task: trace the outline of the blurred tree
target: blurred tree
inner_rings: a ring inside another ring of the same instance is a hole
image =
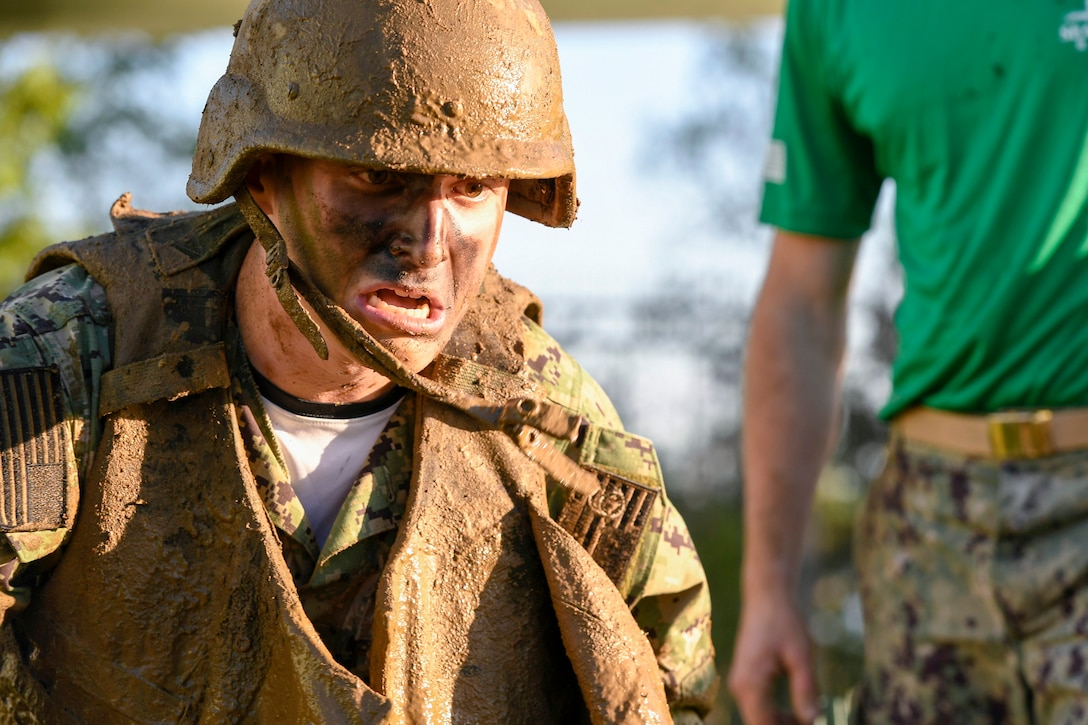
[[[173,97],[187,69],[181,59],[184,37],[158,41],[140,35],[115,38],[112,42],[78,41],[79,47],[55,56],[62,65],[62,72],[82,88],[81,101],[56,139],[57,161],[63,177],[78,180],[65,190],[76,198],[84,214],[99,216],[123,190],[139,190],[141,204],[150,208],[176,208],[187,203],[183,183],[165,189],[157,182],[168,169],[184,180],[190,166],[199,119],[199,109],[186,109]],[[117,185],[86,183],[87,179],[115,179]]]
[[[731,237],[750,243],[759,238],[757,213],[762,191],[761,167],[772,118],[779,32],[764,23],[708,25],[697,75],[692,81],[693,108],[680,122],[660,124],[648,141],[658,152],[644,155],[651,162],[676,170],[693,181],[701,193],[703,216],[697,222],[713,225],[719,237]],[[667,152],[661,153],[662,140]]]
[[[822,691],[839,695],[854,685],[860,673],[862,635],[857,584],[852,565],[853,522],[869,481],[881,472],[886,426],[879,418],[896,344],[893,316],[898,296],[900,271],[891,250],[893,238],[886,199],[874,224],[878,253],[865,274],[880,281],[853,291],[851,341],[844,391],[838,444],[818,484],[814,504],[814,518],[803,577]],[[704,395],[721,403],[718,417],[709,422],[713,432],[680,460],[665,461],[669,480],[686,492],[687,479],[699,478],[701,490],[716,494],[698,501],[679,501],[708,572],[715,608],[715,638],[721,672],[728,670],[739,609],[739,567],[741,551],[740,406],[743,361],[751,299],[731,291],[727,280],[707,281],[705,269],[695,267],[663,288],[685,291],[638,305],[644,344],[684,345],[694,356],[704,357],[713,373]],[[647,141],[658,151],[643,155],[655,165],[669,167],[690,180],[695,200],[684,215],[695,230],[715,229],[720,242],[769,251],[767,230],[758,224],[763,159],[773,120],[780,24],[772,31],[758,25],[722,25],[708,32],[703,58],[693,82],[694,110],[678,122],[661,124]],[[723,692],[723,711],[732,709]]]
[[[731,501],[736,500],[740,492],[739,449],[739,420],[741,369],[750,313],[747,302],[738,296],[722,295],[719,288],[708,287],[706,280],[671,277],[634,304],[630,312],[636,323],[633,343],[643,349],[665,347],[704,362],[707,373],[702,394],[718,403],[699,422],[703,428],[697,445],[688,446],[666,459],[674,489],[695,493],[701,498]]]
[[[174,209],[185,202],[182,183],[164,192],[156,181],[166,173],[184,178],[194,146],[198,114],[181,114],[177,105],[163,101],[176,87],[176,76],[185,72],[177,61],[184,38],[156,42],[145,36],[123,36],[91,41],[67,36],[24,36],[12,37],[0,45],[0,295],[5,295],[20,282],[30,257],[48,243],[104,229],[108,206],[125,189],[139,189],[142,205]]]
[[[0,293],[5,294],[21,282],[27,258],[47,243],[46,228],[35,214],[32,202],[33,190],[29,181],[32,163],[41,151],[57,141],[67,126],[76,103],[77,86],[61,77],[54,67],[44,64],[30,67],[13,78],[0,81]]]

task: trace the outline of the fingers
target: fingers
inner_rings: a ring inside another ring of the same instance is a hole
[[[792,707],[792,712],[780,709],[775,705],[772,694],[773,681],[768,681],[768,687],[757,689],[736,689],[734,698],[741,716],[741,721],[746,725],[811,725],[819,713],[815,688],[811,689],[808,694],[795,694],[796,684],[791,679],[790,683]],[[730,690],[735,689],[734,681],[730,679]]]
[[[729,686],[741,715],[742,722],[746,725],[810,725],[818,715],[818,692],[811,674],[802,672],[789,680],[792,712],[787,712],[776,707],[773,696],[774,677],[766,678],[758,683],[754,682],[750,683],[730,676]]]
[[[744,663],[735,658],[729,677],[728,684],[742,718],[742,722],[748,725],[775,725],[777,720],[772,698],[774,673],[756,673],[752,670],[747,669]]]
[[[745,725],[776,725],[793,719],[783,720],[784,714],[775,707],[773,695],[775,682],[786,669],[772,641],[761,636],[762,632],[754,632],[754,636],[746,636],[742,630],[734,655],[728,683]]]
[[[783,617],[780,610],[777,616],[769,616],[764,612],[752,618],[743,617],[728,681],[729,688],[746,725],[810,724],[818,714],[818,692],[812,660],[810,640],[801,620],[791,612]],[[775,707],[773,693],[776,680],[783,675],[788,679],[792,713],[782,711]]]
[[[806,649],[800,653],[786,651],[786,666],[789,677],[789,690],[793,712],[799,722],[804,723],[812,723],[818,715],[818,689],[812,664],[812,658],[806,642]]]

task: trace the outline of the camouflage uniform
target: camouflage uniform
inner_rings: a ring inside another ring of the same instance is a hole
[[[1085,587],[1088,568],[1088,454],[1076,452],[1032,460],[997,461],[978,459],[901,440],[892,442],[886,469],[875,483],[860,522],[856,548],[866,611],[866,674],[858,705],[860,720],[877,723],[1082,723],[1088,721],[1088,597]]]
[[[309,617],[337,660],[365,681],[376,586],[405,508],[413,461],[415,394],[408,394],[379,438],[342,507],[324,548],[319,549],[283,464],[236,334],[231,349],[232,387],[246,451],[270,517],[280,532],[283,553]],[[8,370],[55,365],[60,370],[81,479],[98,437],[97,403],[99,375],[110,366],[110,317],[102,289],[79,267],[72,266],[44,274],[11,296],[0,309],[0,368]],[[710,636],[709,601],[704,574],[681,517],[667,500],[660,496],[637,559],[638,572],[625,580],[639,585],[623,593],[656,652],[670,704],[679,720],[694,721],[711,706],[716,680]],[[539,326],[525,320],[525,360],[550,399],[606,427],[621,428],[613,406],[593,380]],[[65,540],[66,530],[25,534],[9,532],[0,576],[3,592],[15,598],[14,612],[28,605],[34,576],[47,569]],[[549,500],[554,515],[564,503],[563,491],[555,486]],[[645,464],[657,468],[656,456],[648,449]]]

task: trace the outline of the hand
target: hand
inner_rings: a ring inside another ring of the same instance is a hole
[[[811,724],[818,714],[817,703],[818,692],[814,672],[811,641],[802,618],[790,600],[780,600],[745,603],[728,680],[729,687],[746,725],[784,725],[798,723]],[[792,713],[776,710],[773,701],[773,687],[777,678],[784,675],[788,678]]]

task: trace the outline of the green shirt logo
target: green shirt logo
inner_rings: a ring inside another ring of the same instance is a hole
[[[1073,43],[1078,51],[1088,50],[1088,0],[1085,1],[1085,10],[1071,12],[1066,15],[1063,23],[1059,30],[1060,39],[1064,42]]]

